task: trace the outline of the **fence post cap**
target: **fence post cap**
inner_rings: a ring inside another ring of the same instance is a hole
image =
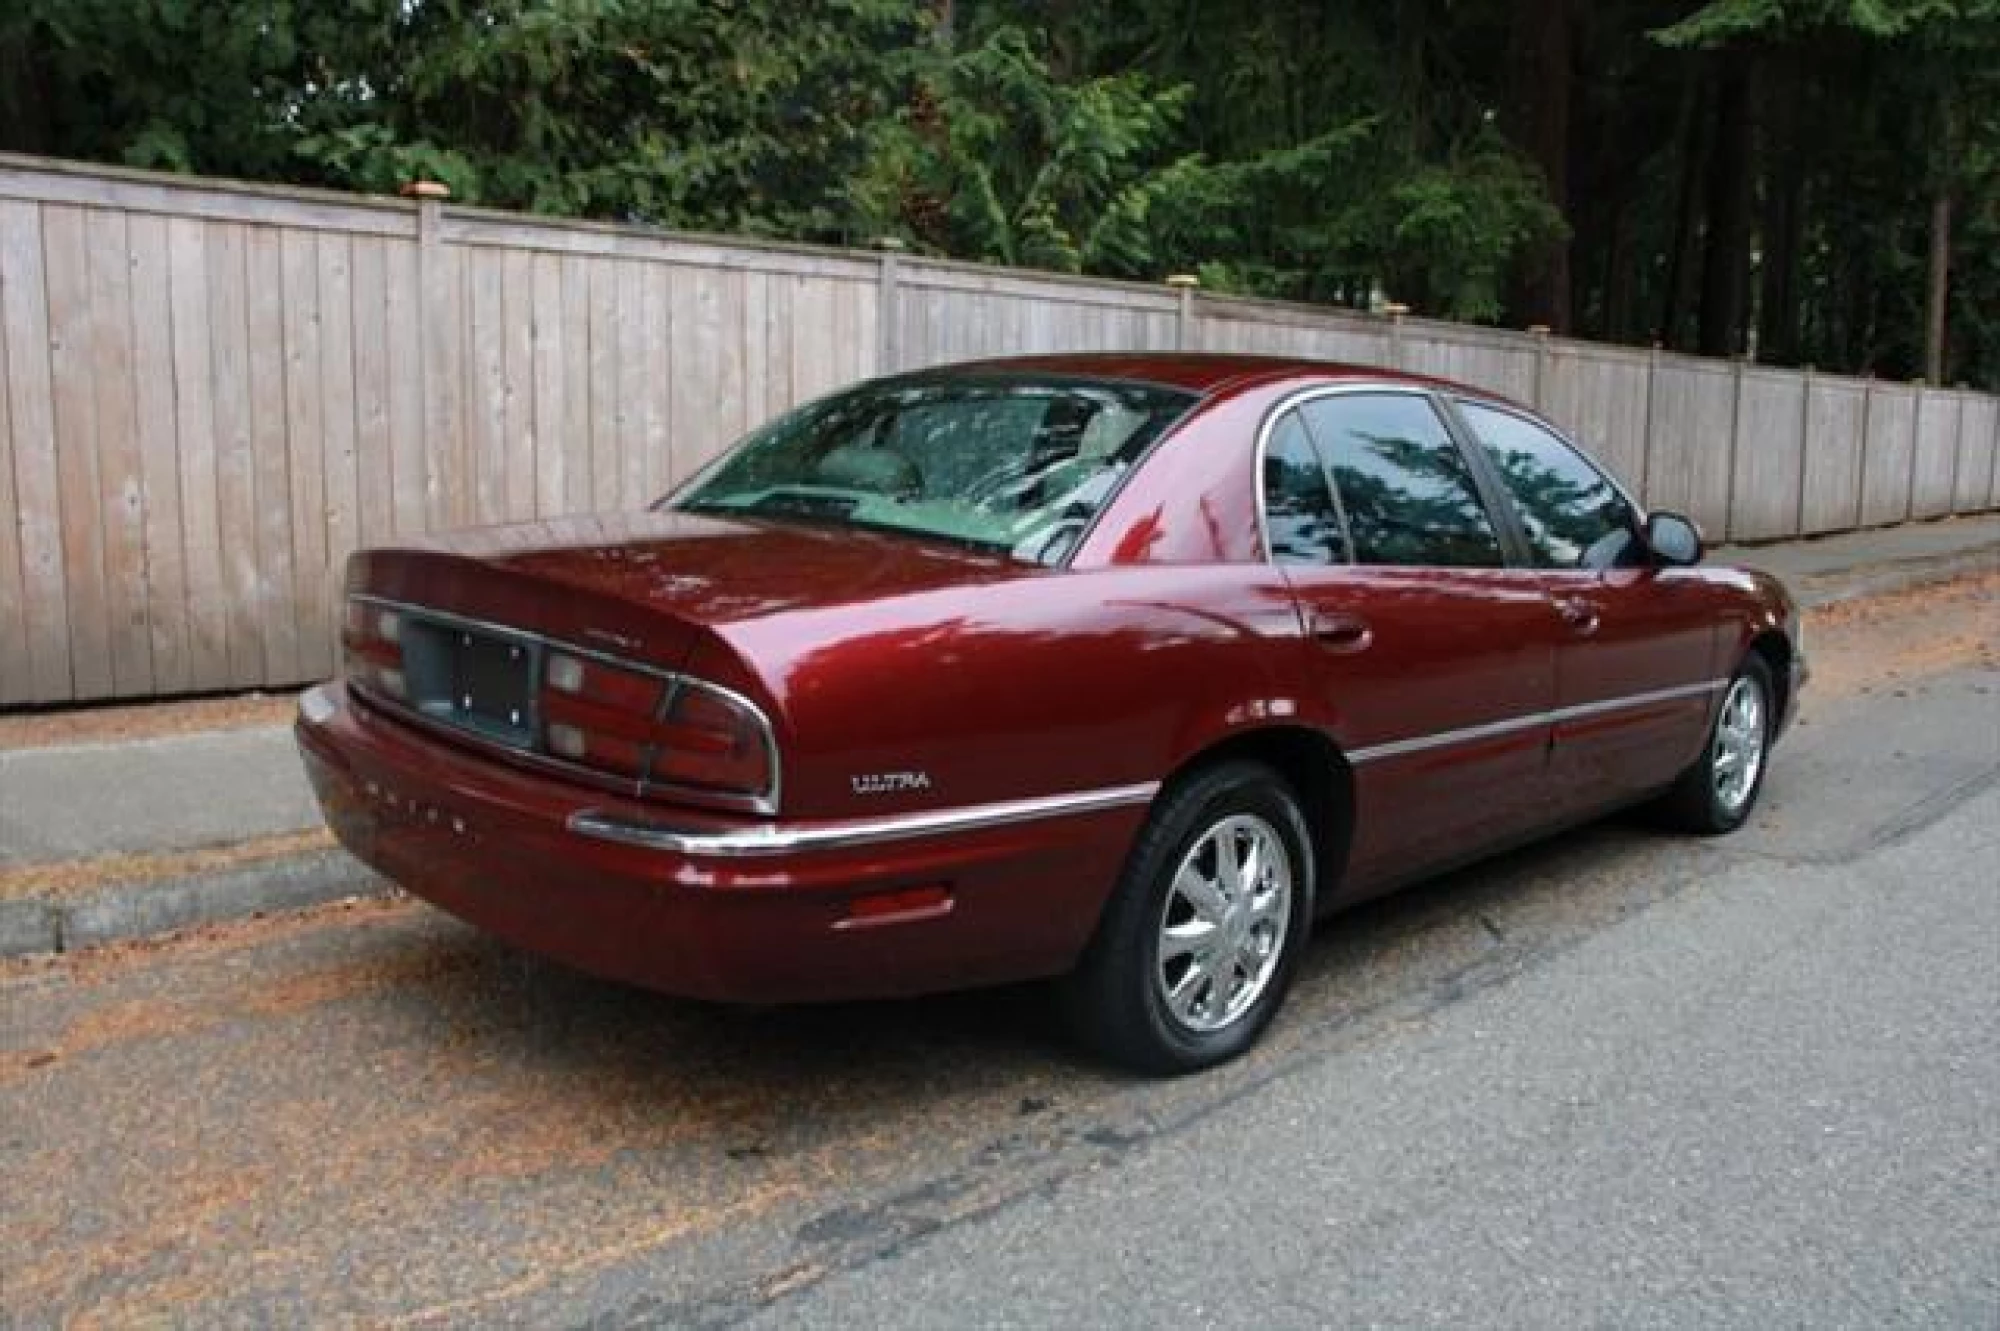
[[[1390,301],[1383,303],[1380,307],[1380,313],[1392,319],[1399,319],[1411,313],[1409,304],[1401,302]]]
[[[404,183],[400,190],[402,196],[421,200],[448,199],[451,193],[450,188],[442,182],[426,179],[419,179]]]
[[[882,235],[874,238],[870,243],[873,249],[887,253],[898,253],[906,251],[908,247],[906,243],[902,238],[892,235]]]
[[[1534,336],[1546,339],[1552,334],[1552,327],[1546,323],[1535,323],[1527,326],[1525,331]]]
[[[1198,275],[1189,273],[1172,273],[1165,278],[1165,284],[1171,287],[1179,289],[1191,289],[1200,287],[1200,279]]]

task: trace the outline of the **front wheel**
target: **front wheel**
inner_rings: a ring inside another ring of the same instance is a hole
[[[1711,835],[1732,832],[1747,819],[1761,791],[1774,722],[1772,675],[1763,658],[1753,653],[1747,657],[1729,684],[1702,756],[1686,771],[1661,803],[1662,810],[1673,824],[1689,831]]]
[[[1279,1007],[1310,928],[1315,868],[1306,824],[1290,786],[1261,763],[1231,762],[1208,769],[1171,789],[1144,828],[1077,972],[1064,981],[1063,997],[1072,1025],[1085,1043],[1115,1061],[1154,1074],[1193,1072],[1237,1056],[1255,1042]]]

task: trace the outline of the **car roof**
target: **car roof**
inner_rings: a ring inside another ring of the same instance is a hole
[[[1375,366],[1317,360],[1306,357],[1216,353],[1127,351],[1045,353],[934,366],[928,373],[1016,373],[1024,371],[1124,380],[1177,388],[1207,395],[1262,382],[1298,377],[1410,384],[1493,397],[1489,392],[1449,381]]]

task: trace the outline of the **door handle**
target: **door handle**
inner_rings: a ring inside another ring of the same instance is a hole
[[[1343,653],[1355,653],[1365,650],[1372,641],[1372,630],[1366,621],[1351,615],[1310,612],[1308,618],[1308,632],[1315,642],[1328,651]]]
[[[1579,636],[1588,636],[1595,633],[1601,622],[1600,612],[1587,601],[1568,599],[1558,599],[1555,603],[1557,611],[1567,626]]]

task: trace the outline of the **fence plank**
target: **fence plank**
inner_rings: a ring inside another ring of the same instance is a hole
[[[1726,457],[1717,457],[1714,451],[1728,442],[1734,429],[1735,387],[1732,370],[1675,357],[1656,364],[1653,374],[1643,501],[1648,506],[1680,511],[1713,533],[1726,530],[1730,479]]]
[[[1910,483],[1914,438],[1916,391],[1906,386],[1879,383],[1869,386],[1859,524],[1867,527],[1904,520],[1910,504]]]
[[[1649,394],[1647,361],[1635,357],[1586,353],[1560,344],[1551,353],[1544,384],[1545,414],[1622,480],[1636,490],[1644,474]]]
[[[590,508],[601,512],[615,508],[619,478],[617,421],[618,397],[617,359],[616,274],[608,263],[598,262],[589,265],[589,347],[590,415],[589,444]]]
[[[311,612],[315,630],[327,644],[322,671],[331,674],[345,559],[359,545],[360,496],[357,456],[357,393],[354,377],[353,341],[355,324],[351,240],[347,236],[322,233],[317,239],[318,287],[321,313],[319,370],[323,421],[322,461],[325,550]]]
[[[122,212],[91,209],[83,213],[89,277],[91,372],[95,393],[96,445],[109,649],[113,694],[133,697],[153,691],[153,673],[144,523],[144,476],[139,447],[133,367],[133,314],[128,219]]]
[[[110,599],[107,591],[97,447],[97,412],[88,251],[82,209],[56,205],[43,208],[52,397],[62,519],[62,560],[68,575],[71,674],[79,696],[108,696],[115,692],[111,655]]]
[[[1860,503],[1861,443],[1865,406],[1864,389],[1858,382],[1815,376],[1810,380],[1805,416],[1807,422],[1801,532],[1811,534],[1845,529],[1853,525]]]
[[[763,326],[755,333],[762,338],[765,361],[764,419],[770,419],[798,405],[793,386],[792,333],[794,283],[786,277],[772,276],[765,283],[767,306]],[[677,416],[676,431],[681,428]]]
[[[535,516],[537,479],[535,461],[536,444],[533,402],[533,341],[535,330],[533,256],[526,251],[512,250],[503,255],[502,282],[504,321],[502,332],[503,389],[502,412],[504,515],[509,522],[528,521]]]
[[[7,396],[22,582],[21,596],[28,674],[24,701],[49,702],[79,696],[72,674],[71,569],[65,558],[69,527],[63,520],[63,480],[51,373],[52,349],[41,208],[31,203],[0,200],[0,322],[5,324],[8,350],[0,390]]]
[[[280,231],[255,228],[244,231],[250,433],[257,536],[252,620],[261,633],[266,684],[274,686],[306,679],[313,669],[301,652],[294,568],[292,473],[296,464],[288,449],[286,266]]]
[[[460,478],[471,494],[471,521],[481,525],[505,521],[507,452],[504,444],[506,385],[504,332],[507,315],[503,285],[505,252],[497,250],[466,250],[463,258],[466,268],[465,343],[468,352],[467,389],[465,396],[467,465]]]
[[[195,687],[190,638],[190,608],[181,493],[183,470],[177,428],[168,221],[158,215],[140,214],[128,218],[135,425],[140,464],[143,556],[148,598],[145,623],[152,671],[149,692],[186,693]]]
[[[222,536],[218,510],[217,425],[213,403],[216,368],[211,350],[208,271],[205,223],[177,217],[167,223],[167,274],[172,421],[178,449],[178,474],[172,482],[178,490],[186,603],[188,689],[206,689],[231,680]]]
[[[638,495],[635,508],[651,502],[666,490],[673,470],[672,333],[673,313],[668,272],[660,264],[641,267],[643,343],[641,447],[637,477]]]
[[[316,234],[286,231],[279,244],[282,269],[285,422],[289,456],[293,591],[292,611],[297,630],[297,666],[310,677],[330,674],[333,662],[324,602],[329,559],[326,480],[327,414],[324,406],[322,333],[323,310]]]
[[[588,508],[592,489],[590,454],[592,424],[593,352],[591,339],[589,267],[583,259],[562,258],[562,339],[564,372],[563,433],[560,442],[560,480],[563,497],[561,512],[580,512]]]
[[[22,569],[19,507],[14,478],[14,448],[11,409],[7,387],[10,353],[6,322],[0,318],[0,706],[32,701],[33,673],[24,601],[25,580]]]
[[[246,242],[243,228],[230,224],[196,223],[204,229],[207,341],[213,375],[211,401],[214,428],[216,529],[219,543],[230,685],[244,687],[267,683],[271,677],[266,660],[263,577],[260,549],[267,515],[257,502],[259,462],[254,431]]]
[[[645,284],[640,266],[621,263],[616,281],[617,297],[615,315],[618,388],[616,427],[618,446],[618,466],[612,507],[625,511],[643,504],[646,438],[644,429],[647,412],[647,386],[645,381],[648,367]]]
[[[391,434],[388,296],[390,241],[364,237],[353,239],[351,257],[351,337],[354,428],[355,491],[354,532],[358,546],[367,547],[387,542],[394,530],[394,455]]]
[[[472,487],[467,478],[466,406],[465,275],[461,252],[432,238],[419,241],[420,282],[422,286],[423,370],[421,400],[425,405],[425,526],[432,530],[469,523],[473,518]]]
[[[548,517],[564,512],[564,458],[567,400],[566,364],[563,347],[563,279],[561,258],[550,254],[533,255],[532,290],[531,375],[533,468],[531,473],[533,516]]]
[[[1955,507],[1957,512],[1971,512],[1983,509],[2000,509],[2000,400],[1986,397],[1967,402],[1962,430],[1958,490],[1961,500]]]
[[[1963,398],[1956,393],[1920,390],[1915,447],[1913,453],[1910,489],[1910,516],[1924,518],[1940,516],[1952,511]]]
[[[1731,508],[1727,531],[1732,540],[1767,540],[1790,534],[1797,519],[1804,460],[1804,384],[1797,375],[1746,370],[1743,377]]]

